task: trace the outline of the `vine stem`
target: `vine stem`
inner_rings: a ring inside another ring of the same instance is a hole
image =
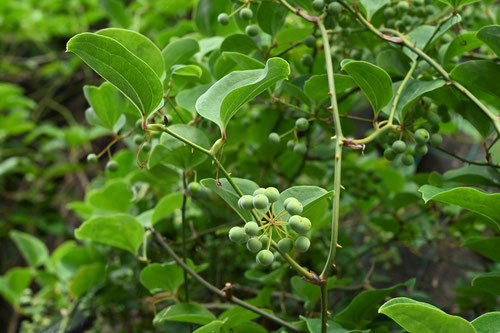
[[[186,231],[185,233],[186,225],[186,213],[187,193],[186,195],[187,187],[186,172],[183,172],[182,180],[183,184],[183,197],[181,211],[181,224],[182,232],[181,230],[182,242],[182,253],[184,264],[187,258],[186,245]],[[185,299],[188,304],[189,302],[189,288],[188,284],[187,273],[184,269],[184,279],[185,281],[184,285],[185,289]]]
[[[395,30],[389,29],[378,29],[371,24],[368,20],[364,18],[362,14],[356,11],[343,0],[338,0],[338,2],[360,21],[361,24],[378,37],[386,41],[404,46],[420,57],[436,70],[448,83],[452,85],[461,93],[465,96],[481,110],[492,122],[498,134],[500,134],[500,116],[496,115],[485,106],[479,99],[460,83],[454,80],[444,68],[422,50],[418,48],[405,38],[402,34]],[[384,33],[386,33],[393,35],[391,36]]]
[[[389,126],[393,124],[394,117],[396,109],[403,90],[409,80],[409,79],[413,74],[417,67],[417,63],[418,63],[417,59],[415,59],[412,64],[412,65],[404,78],[397,91],[392,105],[390,115],[388,120],[388,124]]]
[[[248,303],[216,287],[199,275],[186,264],[171,248],[167,243],[161,234],[157,232],[154,228],[148,228],[155,237],[158,242],[163,248],[173,259],[180,266],[197,281],[213,293],[221,297],[225,298],[229,301],[271,320],[295,332],[301,332],[300,329],[284,320]]]
[[[321,287],[321,332],[325,333],[327,329],[328,299],[326,281],[333,267],[337,246],[338,236],[339,218],[341,179],[341,165],[342,159],[343,137],[336,95],[332,58],[330,52],[329,38],[323,22],[323,17],[317,22],[321,35],[323,44],[331,104],[336,137],[335,142],[334,188],[333,206],[331,228],[331,236],[329,252],[325,265],[319,278],[324,281]]]

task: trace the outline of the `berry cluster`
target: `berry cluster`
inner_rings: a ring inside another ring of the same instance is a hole
[[[240,18],[245,21],[250,21],[253,17],[254,16],[253,12],[250,8],[246,7],[245,8],[241,8],[228,15],[229,14],[223,13],[219,14],[217,19],[219,24],[224,26],[229,24],[230,17],[239,12]],[[250,24],[246,26],[245,32],[248,36],[253,37],[257,36],[259,32],[259,30],[257,26],[253,24]]]
[[[287,143],[287,148],[293,151],[298,155],[304,155],[307,151],[307,147],[305,143],[299,142],[298,137],[298,133],[307,131],[309,128],[309,121],[305,118],[300,118],[296,120],[295,127],[289,131],[280,136],[278,133],[273,132],[269,134],[268,139],[271,144],[279,144],[281,140],[281,137],[285,136],[293,132],[294,134],[294,139],[289,140]]]
[[[283,202],[284,209],[275,215],[274,208],[274,204],[278,201],[280,194],[278,190],[272,186],[268,188],[260,188],[254,191],[253,195],[244,195],[238,200],[238,205],[241,209],[250,210],[254,210],[260,217],[257,222],[253,221],[247,222],[244,227],[234,227],[229,230],[229,239],[234,242],[239,243],[246,243],[247,249],[253,253],[257,253],[256,260],[260,265],[267,266],[271,264],[274,260],[274,255],[270,250],[273,239],[273,237],[278,241],[277,246],[280,252],[287,253],[291,251],[294,239],[295,248],[300,252],[305,252],[309,249],[310,241],[304,234],[310,230],[311,226],[311,222],[308,218],[300,216],[303,210],[303,206],[296,198],[290,197]],[[279,220],[289,213],[290,216],[287,222]],[[290,234],[292,229],[297,235],[295,236]]]
[[[382,182],[382,177],[374,172],[372,169],[366,170],[359,168],[352,164],[345,172],[343,171],[342,185],[346,188],[346,190],[356,198],[365,200],[370,198],[370,196],[381,196],[384,189],[380,186]]]
[[[432,5],[433,1],[431,0],[415,0],[411,1],[403,1],[391,2],[393,3],[384,9],[385,26],[389,28],[395,28],[401,31],[409,31],[415,27],[424,23],[427,17],[435,13],[436,7]]]

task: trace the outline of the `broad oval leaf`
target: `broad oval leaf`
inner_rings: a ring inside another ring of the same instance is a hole
[[[93,218],[84,222],[79,228],[75,230],[75,237],[78,239],[86,239],[119,248],[135,254],[143,240],[143,236],[145,232],[144,228],[136,219],[129,215],[125,214],[115,214],[117,215],[101,216]]]
[[[317,105],[319,105],[327,99],[329,98],[329,90],[327,76],[325,73],[320,75],[314,75],[309,78],[304,84],[304,91],[307,96]],[[337,96],[356,86],[356,84],[351,77],[341,74],[334,74],[334,79],[336,92]]]
[[[215,315],[208,310],[202,306],[197,304],[191,303],[179,303],[166,308],[160,312],[156,315],[153,321],[154,324],[157,324],[165,320],[168,321],[176,321],[192,323],[203,325],[205,325],[211,322],[216,319]]]
[[[11,239],[12,239],[18,248],[22,255],[26,261],[30,266],[37,267],[43,264],[48,260],[49,256],[48,249],[42,241],[35,237],[29,234],[16,230],[12,230],[9,234]]]
[[[386,105],[387,105],[393,96],[391,77],[381,68],[365,61],[342,61],[342,70],[346,71],[353,79],[367,97],[373,108],[374,113],[376,114]]]
[[[262,1],[259,6],[257,13],[257,21],[261,29],[265,32],[273,36],[280,30],[284,23],[289,10],[284,6],[279,3],[275,3],[270,1]]]
[[[500,326],[500,312],[491,312],[483,315],[475,319],[471,322],[472,326],[476,329],[477,333],[498,333]]]
[[[0,294],[15,308],[19,307],[20,299],[24,291],[31,284],[33,271],[29,268],[19,267],[14,267],[6,272],[3,276],[0,276]]]
[[[131,100],[144,117],[148,116],[162,104],[163,91],[163,87],[159,78],[152,68],[142,60],[135,55],[119,42],[112,38],[94,33],[81,33],[70,39],[67,44],[67,51],[75,53],[95,71],[101,76],[120,90],[125,96]]]
[[[487,26],[480,29],[477,33],[477,38],[485,43],[494,51],[496,55],[500,57],[500,26],[498,25],[493,25],[491,26]]]
[[[181,286],[184,281],[183,269],[175,262],[164,264],[154,263],[147,266],[140,272],[140,281],[142,285],[148,289],[152,294],[160,291],[167,291],[173,294],[177,292],[177,289]]]
[[[268,60],[264,69],[237,71],[231,73],[219,80],[204,93],[196,102],[196,109],[200,115],[214,122],[220,127],[221,131],[225,133],[227,124],[233,115],[237,112],[239,108],[278,81],[287,78],[290,73],[290,68],[287,62],[280,58],[272,58]]]
[[[401,297],[390,300],[380,307],[379,312],[386,315],[396,322],[402,327],[410,333],[458,333],[477,333],[473,326],[467,321],[460,317],[450,315],[439,309],[429,304],[415,301],[408,298]]]
[[[203,326],[195,330],[193,333],[218,333],[224,324],[224,322],[219,320],[215,320],[210,323]]]
[[[103,188],[98,189],[94,189],[87,193],[86,201],[99,210],[111,212],[126,212],[132,205],[133,192],[129,184],[122,179],[117,179],[108,181]]]
[[[463,246],[469,248],[485,257],[486,257],[496,262],[500,262],[500,252],[497,250],[500,249],[500,237],[490,237],[486,238],[478,237],[473,237],[466,240],[462,245]]]
[[[165,70],[169,73],[172,66],[178,64],[183,64],[196,53],[201,49],[197,41],[191,38],[184,38],[174,41],[169,44],[161,51],[163,58],[165,66]]]

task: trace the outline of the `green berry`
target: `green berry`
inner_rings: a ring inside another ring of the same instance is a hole
[[[415,154],[421,156],[423,156],[427,154],[428,153],[428,149],[427,145],[423,144],[425,145],[417,145],[415,148]]]
[[[262,248],[262,244],[260,240],[257,238],[251,238],[247,241],[247,245],[246,243],[247,248],[250,252],[255,253],[259,252]]]
[[[143,129],[142,127],[142,123],[143,125],[142,119],[138,119],[135,124],[135,125],[137,129],[141,130]]]
[[[423,145],[421,144],[426,144],[428,141],[430,136],[428,131],[427,130],[422,128],[423,129],[419,129],[414,133],[414,137],[417,143],[418,144]]]
[[[268,137],[269,143],[274,144],[278,144],[280,141],[280,137],[277,133],[273,132],[271,133],[270,133]]]
[[[340,18],[338,24],[339,22],[340,27],[345,28],[349,27],[349,26],[351,23],[351,19],[349,15],[345,14],[342,14]]]
[[[298,233],[300,233],[302,217],[298,215],[294,215],[290,217],[288,221],[288,226],[293,230]]]
[[[259,194],[253,197],[253,204],[254,208],[259,209],[266,209],[269,204],[269,199],[263,194]]]
[[[242,209],[249,210],[253,209],[253,196],[249,195],[243,195],[238,201],[238,206]]]
[[[315,307],[315,302],[311,301],[312,300],[307,300],[304,304],[304,308],[308,311],[314,311]]]
[[[287,148],[291,150],[293,150],[295,145],[295,141],[294,140],[291,140],[287,141]]]
[[[290,252],[290,251],[292,247],[292,243],[291,239],[287,238],[282,238],[278,243],[278,248],[280,252],[286,253]]]
[[[266,189],[264,188],[259,188],[257,189],[253,192],[253,196],[255,196],[259,194],[264,194]]]
[[[322,11],[325,5],[324,0],[314,0],[312,3],[312,7],[317,11]]]
[[[140,145],[143,141],[143,137],[140,135],[135,135],[133,139],[133,140],[136,145]]]
[[[253,11],[249,8],[243,8],[240,12],[240,18],[244,20],[251,20],[253,16]]]
[[[307,251],[309,249],[310,245],[310,241],[307,237],[303,236],[299,236],[296,240],[295,242],[295,246],[298,251],[303,253]]]
[[[229,239],[234,242],[239,243],[246,239],[247,234],[246,236],[244,229],[240,227],[235,227],[232,227],[229,232]]]
[[[292,201],[298,201],[297,199],[293,197],[288,197],[290,198],[285,199],[283,203],[283,205],[285,208],[288,204],[289,203]]]
[[[263,235],[261,239],[260,239],[262,246],[267,246],[269,241],[269,239],[268,235],[264,235],[264,237]]]
[[[433,134],[430,139],[430,144],[434,147],[440,147],[443,141],[443,139],[441,135],[436,133],[437,134]]]
[[[389,7],[384,10],[384,16],[387,20],[388,19],[392,18],[396,16],[396,12],[394,8],[390,7]]]
[[[270,203],[272,203],[276,202],[279,198],[279,190],[273,187],[269,187],[265,190],[264,194],[268,199]]]
[[[145,142],[142,146],[142,151],[147,153],[148,152],[151,150],[151,145],[147,142]]]
[[[402,163],[407,166],[413,165],[414,164],[414,160],[413,156],[409,154],[405,154],[402,159]]]
[[[97,154],[91,153],[87,155],[87,162],[90,164],[97,164],[98,160],[97,156],[95,155]]]
[[[262,250],[257,254],[256,259],[257,263],[264,266],[268,266],[273,262],[274,258],[274,256],[272,252],[268,250]]]
[[[427,120],[433,125],[437,125],[439,124],[441,120],[440,116],[436,113],[432,112],[429,111],[427,114]]]
[[[405,142],[401,140],[396,140],[398,141],[393,142],[392,147],[393,152],[397,154],[400,154],[405,152],[407,147],[406,146]]]
[[[259,30],[257,26],[255,25],[248,25],[245,30],[245,32],[248,36],[253,37],[257,36],[259,32]]]
[[[253,236],[257,235],[259,231],[259,227],[257,223],[252,221],[251,222],[247,222],[244,227],[244,229],[245,233],[249,236]]]
[[[404,15],[402,18],[403,23],[407,26],[408,26],[412,25],[413,21],[412,17],[409,15]]]
[[[314,60],[311,54],[306,54],[301,58],[301,62],[303,66],[308,67],[312,65]]]
[[[295,201],[290,201],[286,206],[285,208],[287,212],[291,215],[296,215],[301,214],[303,210],[303,206],[302,205],[298,200],[293,200]]]
[[[199,193],[201,189],[201,185],[197,182],[192,182],[188,184],[188,189],[191,194],[195,194]]]
[[[295,126],[299,132],[303,132],[307,130],[309,127],[309,123],[307,119],[305,118],[300,118],[296,120]]]
[[[305,155],[305,154],[307,151],[307,146],[303,143],[297,143],[294,147],[293,151],[298,155]]]
[[[407,12],[409,10],[409,6],[408,2],[404,1],[399,1],[396,6],[397,10],[402,13],[405,12]]]
[[[315,48],[316,46],[316,38],[312,35],[308,35],[304,40],[305,45],[310,48]]]
[[[106,169],[110,172],[116,172],[118,170],[119,166],[118,162],[111,160],[106,165]]]
[[[328,13],[332,15],[336,15],[340,14],[342,10],[342,6],[337,2],[333,2],[329,4],[327,8]]]
[[[219,14],[217,19],[219,24],[224,26],[229,24],[229,17],[226,13],[223,13]]]

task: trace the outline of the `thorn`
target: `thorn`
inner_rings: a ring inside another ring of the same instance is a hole
[[[329,110],[333,110],[333,106],[329,106],[328,109]]]
[[[332,136],[331,138],[332,140],[336,140],[336,136]]]
[[[327,323],[324,324],[326,325],[324,326],[329,327],[329,324]]]
[[[331,96],[334,94],[332,92],[328,92],[328,95]]]
[[[336,268],[336,264],[332,264],[333,267]]]
[[[340,185],[340,188],[344,190],[346,190],[346,188],[342,185]]]
[[[328,316],[329,315],[332,313],[328,311],[326,312]]]
[[[341,245],[337,243],[336,246],[336,247],[341,248],[343,247]]]

